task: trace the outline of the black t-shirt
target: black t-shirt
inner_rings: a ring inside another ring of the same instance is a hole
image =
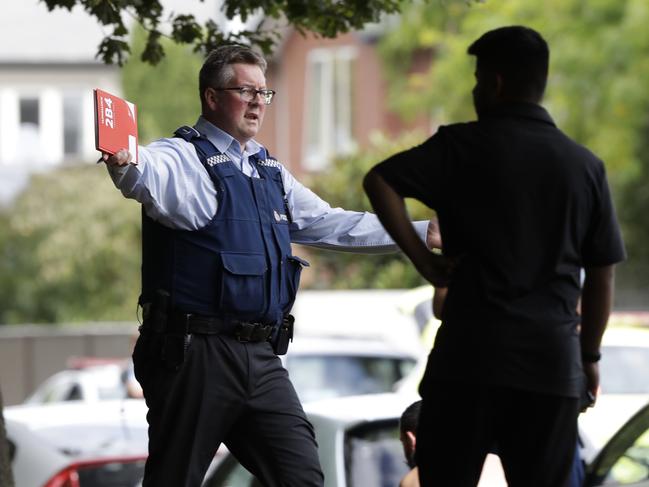
[[[436,211],[439,219],[445,255],[461,258],[451,282],[442,317],[443,324],[438,333],[425,380],[463,380],[483,382],[539,392],[577,397],[582,386],[576,307],[580,293],[580,271],[582,267],[609,265],[624,260],[625,253],[609,190],[603,162],[558,130],[547,112],[537,104],[505,104],[481,116],[478,122],[441,126],[437,133],[421,145],[396,155],[379,164],[376,169],[400,195],[417,199]]]

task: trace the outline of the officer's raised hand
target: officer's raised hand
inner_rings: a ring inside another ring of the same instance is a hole
[[[111,166],[124,166],[130,163],[132,157],[130,153],[126,149],[122,149],[113,155],[107,153],[103,153],[101,159],[106,165]]]

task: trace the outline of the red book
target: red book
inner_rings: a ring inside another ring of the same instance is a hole
[[[132,163],[137,165],[138,155],[137,109],[136,105],[117,96],[95,88],[94,93],[95,121],[95,141],[96,149],[104,153],[113,154],[122,149],[127,149],[132,156]]]

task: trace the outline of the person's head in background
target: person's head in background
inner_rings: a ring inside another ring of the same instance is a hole
[[[402,414],[400,421],[400,438],[403,448],[406,461],[410,468],[416,467],[415,460],[416,434],[421,406],[421,400],[419,400],[407,407]]]
[[[522,26],[509,26],[488,31],[469,46],[468,54],[476,56],[476,84],[473,90],[474,106],[478,115],[503,102],[521,102],[538,103],[542,100],[547,81],[549,62],[549,49],[547,43],[539,33],[530,28]]]

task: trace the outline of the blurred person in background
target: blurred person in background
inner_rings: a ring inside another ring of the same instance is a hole
[[[400,440],[402,444],[407,465],[411,468],[401,481],[398,487],[419,487],[419,482],[418,471],[415,460],[416,442],[416,435],[421,405],[421,400],[413,403],[405,409],[400,418],[399,424],[400,430]]]

